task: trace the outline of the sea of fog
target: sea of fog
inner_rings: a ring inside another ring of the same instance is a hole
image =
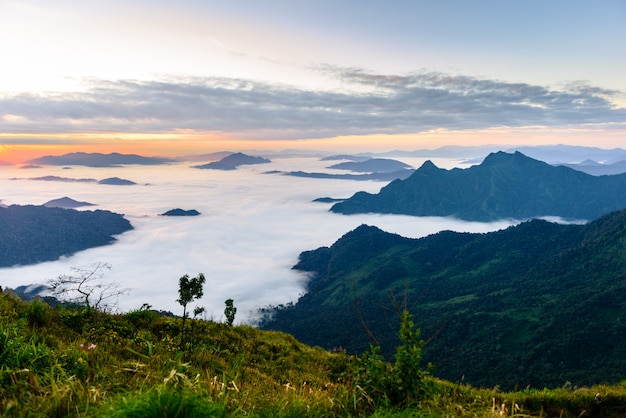
[[[72,274],[72,268],[88,269],[97,262],[109,263],[113,268],[105,273],[104,280],[131,289],[129,294],[120,298],[118,308],[123,311],[137,309],[147,302],[154,308],[181,314],[183,309],[177,303],[179,278],[186,273],[192,277],[202,272],[207,278],[203,298],[191,305],[206,307],[206,319],[223,320],[224,301],[231,297],[238,309],[236,323],[253,321],[258,308],[295,301],[306,289],[307,275],[291,269],[301,252],[332,244],[343,235],[361,224],[367,224],[408,237],[421,237],[443,230],[486,232],[508,227],[515,222],[476,223],[447,218],[365,214],[345,216],[328,212],[331,204],[312,202],[319,197],[348,197],[357,191],[378,192],[387,182],[303,178],[265,173],[272,170],[346,173],[326,169],[331,163],[313,158],[276,158],[269,164],[240,167],[234,171],[196,169],[189,163],[153,166],[130,166],[106,168],[44,166],[30,169],[0,168],[0,200],[2,204],[38,205],[64,196],[96,204],[80,210],[104,209],[124,214],[135,229],[120,235],[113,244],[86,250],[54,262],[0,269],[0,285],[14,288],[21,285],[42,284],[60,275]],[[116,177],[135,181],[137,185],[126,186],[89,183],[29,180],[41,176],[102,179]],[[167,217],[158,215],[174,208],[197,209],[202,215],[194,217]],[[434,163],[443,169],[460,165],[457,161],[434,159]],[[399,159],[417,168],[424,161],[417,159]]]

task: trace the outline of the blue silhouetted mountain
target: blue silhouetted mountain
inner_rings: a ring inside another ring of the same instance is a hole
[[[411,175],[414,171],[409,165],[395,160],[379,158],[363,158],[356,161],[342,162],[326,168],[335,169],[347,170],[363,174],[344,174],[296,171],[288,172],[277,172],[280,174],[299,177],[326,179],[357,180],[360,181],[366,181],[370,180],[377,181],[390,181],[398,179],[405,179]],[[350,156],[338,156],[334,157],[327,157],[321,160],[338,158],[346,159]]]
[[[201,213],[194,209],[186,210],[184,210],[179,208],[175,208],[177,209],[171,209],[159,215],[164,216],[197,216]]]
[[[626,257],[626,210],[611,213],[587,224],[558,224],[536,219],[492,233],[462,233],[444,231],[419,239],[412,239],[385,232],[375,227],[362,225],[338,239],[332,246],[302,252],[294,269],[304,272],[310,277],[305,294],[294,304],[266,310],[266,319],[260,327],[288,332],[304,343],[329,349],[341,346],[354,355],[368,351],[373,339],[380,343],[383,354],[391,359],[398,344],[399,310],[409,309],[425,340],[423,361],[434,363],[436,376],[455,382],[463,375],[469,384],[492,388],[497,385],[505,388],[559,386],[566,380],[580,386],[596,383],[623,381],[626,368],[626,323],[624,316]]]
[[[93,167],[110,167],[122,165],[154,165],[165,164],[175,162],[175,160],[171,159],[155,157],[146,157],[133,154],[126,154],[112,153],[108,154],[76,152],[77,153],[70,153],[59,156],[46,156],[33,159],[27,162],[33,164],[55,165],[64,166],[77,165]]]
[[[378,172],[358,174],[353,174],[349,173],[343,174],[312,172],[295,171],[289,172],[272,172],[279,174],[297,177],[327,179],[353,180],[358,181],[390,181],[398,179],[405,179],[411,175],[414,170],[408,169],[402,169],[402,170],[391,172]]]
[[[63,198],[55,199],[51,200],[43,204],[43,206],[48,207],[55,207],[67,209],[72,209],[80,207],[89,206],[95,206],[92,203],[86,202],[77,201],[68,197],[61,197]]]
[[[202,165],[194,166],[194,168],[205,169],[231,170],[235,170],[238,166],[245,165],[250,165],[270,163],[270,160],[262,157],[254,156],[250,156],[240,152],[238,152],[227,156],[218,161],[217,161]]]
[[[594,176],[563,166],[554,166],[528,157],[518,152],[512,153],[499,152],[488,155],[481,164],[464,169],[456,168],[449,170],[438,168],[431,161],[427,161],[408,178],[394,181],[382,188],[378,194],[359,192],[348,199],[332,206],[331,211],[344,214],[367,213],[401,214],[405,215],[454,217],[472,221],[491,221],[499,219],[511,218],[519,220],[550,216],[555,216],[567,219],[594,219],[609,212],[626,208],[626,174],[610,176]]]
[[[386,172],[386,173],[399,171],[412,168],[409,165],[393,159],[376,158],[373,158],[362,161],[353,162],[353,161],[338,163],[327,168],[333,169],[350,170],[350,171],[363,173],[368,172],[377,173]]]
[[[24,265],[56,260],[63,256],[68,256],[82,250],[109,244],[115,241],[114,235],[120,234],[133,228],[129,221],[119,214],[104,210],[87,211],[30,205],[24,206],[13,205],[6,207],[0,207],[0,267],[9,267],[15,265]]]
[[[136,183],[132,181],[126,179],[122,179],[117,177],[110,177],[112,178],[108,178],[98,181],[99,184],[112,185],[135,185]]]

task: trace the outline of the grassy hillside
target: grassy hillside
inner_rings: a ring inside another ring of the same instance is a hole
[[[504,393],[497,389],[485,390],[438,380],[421,373],[420,391],[407,398],[394,401],[371,390],[377,388],[398,392],[397,380],[390,380],[400,366],[379,361],[373,354],[359,358],[304,345],[285,333],[259,330],[255,328],[192,320],[187,332],[191,337],[184,349],[180,348],[180,319],[162,317],[151,311],[143,309],[121,315],[110,315],[91,310],[54,309],[39,301],[24,302],[11,295],[0,293],[0,415],[8,417],[60,417],[71,416],[104,417],[209,417],[217,416],[300,417],[364,416],[393,417],[493,416],[495,405],[507,405],[505,416],[524,413],[533,416],[552,416],[573,417],[590,408],[594,392],[599,391],[604,395],[603,416],[623,416],[622,406],[626,404],[626,385],[527,391]]]

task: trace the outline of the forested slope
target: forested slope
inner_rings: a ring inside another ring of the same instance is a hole
[[[561,386],[567,381],[576,384],[623,380],[626,375],[626,210],[610,214],[586,225],[562,225],[539,220],[528,221],[507,229],[487,234],[458,233],[446,231],[420,239],[408,239],[365,225],[348,233],[331,246],[301,253],[296,269],[313,273],[307,292],[295,305],[269,311],[262,328],[287,331],[306,343],[329,348],[342,345],[350,352],[363,352],[373,342],[381,345],[386,355],[394,352],[398,308],[409,308],[428,343],[424,350],[424,359],[436,364],[435,375],[454,381],[462,379],[472,384],[484,386],[525,387]]]
[[[81,250],[108,244],[115,240],[113,236],[132,229],[131,223],[121,215],[108,211],[101,210],[89,211],[79,211],[72,209],[28,205],[26,206],[12,205],[7,207],[0,207],[0,267],[7,267],[15,265],[23,265],[55,260],[62,256],[69,255]]]

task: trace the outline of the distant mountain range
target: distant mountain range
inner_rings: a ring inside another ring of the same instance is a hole
[[[240,152],[231,154],[217,161],[202,165],[194,166],[194,168],[205,169],[233,170],[242,165],[250,165],[270,163],[270,160],[262,157],[254,156],[250,156]]]
[[[360,174],[344,174],[313,172],[294,171],[288,172],[271,172],[286,175],[300,177],[326,179],[359,180],[364,181],[370,180],[377,181],[390,181],[398,179],[405,179],[411,175],[414,171],[410,165],[391,159],[360,157],[353,157],[345,155],[339,155],[320,159],[323,161],[341,159],[353,160],[332,165],[326,168],[332,169],[347,170]]]
[[[132,225],[122,215],[107,211],[100,210],[92,211],[81,211],[61,208],[29,205],[25,206],[12,205],[7,207],[0,207],[0,267],[9,267],[15,265],[24,265],[56,260],[62,256],[68,256],[82,250],[108,244],[116,240],[113,236],[133,229]]]
[[[420,239],[411,239],[363,225],[343,236],[331,246],[301,253],[295,269],[311,274],[306,293],[294,304],[265,310],[266,317],[260,328],[286,331],[307,344],[325,348],[342,347],[353,353],[367,351],[370,343],[380,343],[384,355],[391,356],[398,341],[398,310],[409,308],[427,343],[424,349],[424,362],[434,362],[436,375],[442,378],[487,387],[499,385],[503,388],[561,386],[569,381],[573,386],[623,381],[626,365],[626,211],[618,211],[587,224],[556,224],[541,220],[526,221],[516,226],[486,234],[458,233],[445,231]]]
[[[594,175],[609,175],[626,173],[626,150],[621,148],[607,149],[594,147],[559,145],[525,146],[512,147],[504,149],[500,146],[488,145],[486,146],[446,146],[434,149],[424,149],[412,151],[402,151],[398,150],[380,153],[365,153],[354,155],[345,154],[341,155],[334,155],[323,158],[323,160],[338,160],[363,161],[372,158],[423,158],[430,159],[435,158],[456,159],[466,164],[479,164],[487,154],[502,151],[509,153],[520,152],[529,157],[546,162],[552,165],[562,165]]]
[[[106,178],[101,180],[98,180],[90,178],[78,178],[80,179],[48,175],[48,176],[35,177],[31,178],[11,178],[11,180],[25,180],[48,181],[68,182],[71,183],[75,182],[84,183],[93,183],[109,185],[133,185],[138,184],[130,180],[124,179],[117,177]]]
[[[145,157],[133,154],[128,154],[112,153],[108,154],[76,152],[77,153],[70,153],[58,156],[46,156],[33,159],[28,161],[29,164],[58,165],[56,166],[77,165],[93,167],[110,167],[124,165],[154,165],[165,164],[175,162],[173,159],[153,157]]]
[[[331,211],[344,214],[367,213],[383,213],[422,216],[449,216],[472,221],[490,221],[506,218],[523,220],[532,218],[554,216],[570,219],[594,219],[609,212],[626,208],[626,174],[610,176],[594,176],[562,166],[554,166],[528,157],[519,152],[512,153],[499,152],[488,155],[481,164],[464,169],[441,170],[428,160],[406,180],[396,180],[381,189],[377,195],[359,191],[348,199],[332,206]]]
[[[595,161],[591,160],[586,160],[576,164],[559,164],[564,166],[596,176],[603,175],[614,175],[619,174],[626,173],[626,160],[608,164],[599,163]]]
[[[359,172],[363,173],[374,172],[378,173],[385,172],[395,172],[413,168],[409,165],[393,159],[376,158],[372,158],[361,161],[351,161],[335,164],[328,167],[328,168],[333,169],[349,170],[355,172]]]
[[[327,179],[353,180],[360,181],[392,181],[398,179],[405,179],[411,175],[414,170],[404,169],[403,170],[392,172],[377,172],[362,174],[337,174],[331,173],[309,172],[298,171],[284,172],[268,172],[269,175],[273,173],[297,177]]]
[[[478,163],[483,160],[485,155],[501,151],[512,153],[518,151],[532,158],[555,165],[566,164],[575,164],[589,159],[606,164],[610,164],[626,160],[626,150],[621,148],[607,149],[595,147],[560,145],[520,146],[504,147],[496,145],[485,145],[483,146],[445,146],[433,149],[422,149],[411,151],[396,150],[379,153],[360,154],[357,156],[367,155],[371,157],[388,158],[449,158]]]

